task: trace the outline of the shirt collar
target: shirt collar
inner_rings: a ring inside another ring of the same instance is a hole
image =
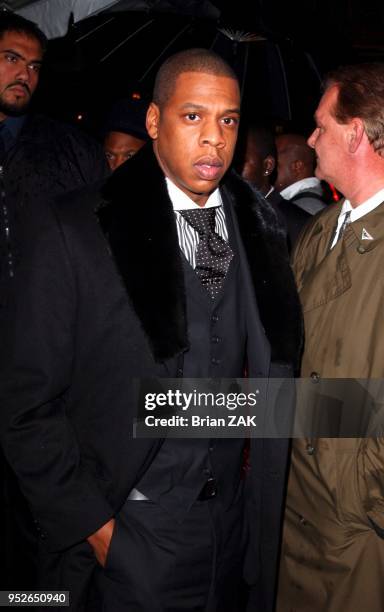
[[[197,209],[201,208],[167,177],[165,177],[168,193],[172,203],[174,211]],[[219,188],[216,188],[210,195],[204,207],[205,208],[215,207],[222,206],[222,202],[220,193]]]
[[[321,189],[321,185],[320,180],[316,177],[309,177],[304,179],[303,179],[292,184],[287,187],[280,192],[281,196],[287,199],[292,199],[296,195],[302,191],[308,189],[313,189],[317,190]]]
[[[382,189],[358,206],[353,208],[349,200],[344,200],[339,216],[339,218],[344,217],[347,212],[351,210],[350,221],[352,222],[357,220],[364,216],[373,210],[377,207],[384,202],[384,189]]]

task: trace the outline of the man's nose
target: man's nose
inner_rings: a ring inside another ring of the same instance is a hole
[[[201,141],[204,145],[208,144],[215,147],[221,147],[225,145],[225,140],[223,132],[222,127],[217,121],[213,121],[206,122],[202,129],[201,134]]]
[[[19,62],[18,71],[17,69],[16,78],[21,81],[27,83],[30,81],[32,74],[32,69],[30,69],[26,63]]]
[[[312,147],[310,148],[315,148],[315,146],[318,135],[319,128],[315,128],[315,129],[309,137],[307,141],[308,146]]]

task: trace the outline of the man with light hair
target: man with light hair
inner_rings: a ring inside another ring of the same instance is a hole
[[[305,320],[305,342],[301,374],[316,383],[322,379],[384,379],[384,294],[382,278],[384,255],[384,63],[372,63],[341,68],[329,75],[323,95],[315,115],[316,128],[308,140],[317,157],[316,177],[334,184],[346,197],[341,203],[334,204],[311,222],[299,241],[294,256],[294,267]],[[350,612],[383,612],[384,594],[382,583],[384,561],[384,438],[341,438],[294,439],[286,509],[278,605],[278,612],[338,612],[342,610]],[[366,404],[361,404],[363,420],[368,419]],[[352,405],[350,400],[345,408],[351,416]]]

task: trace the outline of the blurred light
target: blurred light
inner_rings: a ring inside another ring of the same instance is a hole
[[[131,99],[140,100],[141,98],[141,94],[138,92],[133,92],[131,97],[133,98]]]
[[[79,113],[76,117],[77,122],[78,121],[82,121],[83,119],[83,114]]]
[[[338,193],[333,184],[329,183],[328,183],[332,193],[332,197],[333,201],[338,202],[340,199],[339,193]]]

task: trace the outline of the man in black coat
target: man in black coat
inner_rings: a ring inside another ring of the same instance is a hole
[[[1,287],[8,277],[13,275],[15,262],[17,258],[17,229],[18,219],[25,207],[32,206],[41,198],[51,198],[107,177],[109,173],[107,162],[101,146],[94,140],[73,127],[40,115],[29,113],[29,107],[34,93],[37,88],[47,42],[44,34],[35,24],[15,14],[5,12],[0,15],[0,239],[0,301],[2,292]]]
[[[72,610],[165,612],[235,610],[244,557],[243,439],[154,439],[133,437],[133,423],[140,402],[136,380],[152,378],[241,378],[246,370],[249,377],[289,377],[300,350],[301,317],[283,235],[272,210],[230,168],[237,135],[240,100],[238,81],[229,66],[215,53],[193,48],[170,57],[159,70],[146,125],[153,142],[116,170],[100,194],[84,193],[56,204],[38,225],[33,215],[25,224],[19,267],[11,285],[3,318],[4,343],[1,352],[0,429],[5,451],[31,506],[41,538],[42,588],[71,590]],[[263,439],[251,441],[247,499],[250,513],[246,576],[253,589],[253,604],[265,612],[273,609],[277,556],[287,457],[287,442]],[[210,218],[210,229],[201,231],[202,215]]]
[[[289,251],[293,248],[303,227],[307,224],[311,217],[309,213],[299,207],[291,206],[274,187],[272,178],[275,174],[277,155],[277,151],[273,131],[265,125],[248,124],[244,138],[242,167],[241,174],[250,184],[259,190],[273,207],[287,232]]]
[[[44,34],[31,22],[15,14],[2,12],[0,16],[0,308],[4,298],[4,286],[15,273],[19,251],[18,224],[27,207],[34,209],[37,201],[43,198],[50,198],[106,177],[109,173],[103,150],[98,143],[74,128],[45,117],[28,113],[30,103],[39,81],[40,70],[47,42]],[[34,584],[34,550],[36,543],[28,509],[15,481],[0,451],[0,548],[5,552],[0,564],[0,588],[32,588]]]

